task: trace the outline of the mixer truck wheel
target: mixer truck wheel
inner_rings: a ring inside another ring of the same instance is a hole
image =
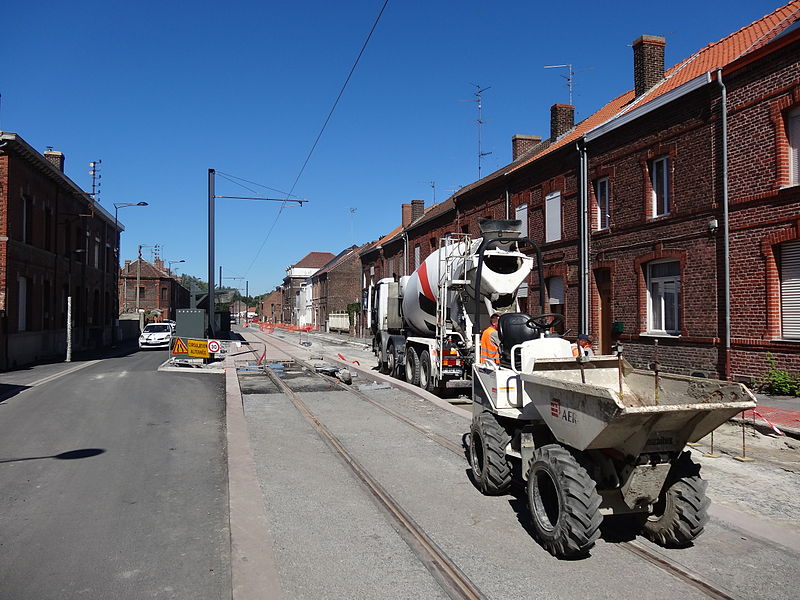
[[[397,350],[394,344],[389,344],[387,351],[387,364],[386,368],[387,372],[390,376],[395,378],[399,378]]]
[[[664,490],[658,501],[654,504],[652,514],[646,516],[643,525],[643,533],[652,541],[662,546],[676,548],[687,546],[701,534],[709,518],[707,513],[710,502],[706,495],[707,482],[699,476],[699,466],[692,461],[688,452],[684,452],[673,465]]]
[[[420,366],[418,354],[415,348],[407,346],[405,366],[406,381],[416,386],[420,386]]]
[[[489,412],[482,412],[472,421],[470,436],[470,461],[475,479],[482,493],[488,495],[498,495],[504,493],[510,485],[512,478],[511,464],[506,455],[506,448],[511,438],[493,414]]]
[[[432,371],[431,364],[431,359],[429,350],[425,349],[421,353],[419,357],[419,386],[422,388],[427,390],[431,384]]]
[[[557,444],[550,444],[537,448],[528,468],[527,492],[535,536],[542,546],[553,555],[560,558],[575,557],[587,554],[599,536],[602,519],[599,509],[601,498],[596,489],[596,485],[587,472],[567,449]]]

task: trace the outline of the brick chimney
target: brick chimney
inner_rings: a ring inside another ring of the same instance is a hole
[[[553,141],[560,137],[574,127],[574,105],[556,104],[551,107],[551,132],[550,139]]]
[[[402,204],[402,226],[405,227],[409,225],[412,221],[412,204]]]
[[[639,97],[650,89],[664,78],[664,55],[666,42],[664,36],[642,35],[633,42],[635,96]]]
[[[519,134],[512,136],[512,162],[529,151],[533,147],[541,142],[541,136],[522,135]]]
[[[162,259],[160,258],[155,258],[154,261],[154,265],[157,269],[162,270],[164,269],[164,263]]]
[[[412,219],[412,223],[417,220],[424,214],[424,200],[411,200]]]
[[[130,260],[125,260],[123,269],[127,271],[129,269],[131,262]]]
[[[50,150],[49,149],[44,152],[44,156],[48,162],[49,162],[54,166],[61,172],[64,173],[64,164],[65,158],[62,152]]]

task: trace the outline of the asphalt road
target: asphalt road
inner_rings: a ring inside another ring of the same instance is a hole
[[[191,600],[230,598],[231,589],[226,460],[224,438],[224,387],[222,375],[159,373],[155,369],[167,357],[162,350],[106,359],[17,393],[0,404],[0,600],[186,598]],[[19,372],[17,377],[24,385],[36,378],[29,372]],[[3,374],[3,384],[14,385],[14,373]],[[60,371],[51,365],[42,371],[48,376]]]

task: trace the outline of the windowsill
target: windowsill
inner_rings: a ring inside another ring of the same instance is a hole
[[[800,344],[800,339],[782,338],[774,338],[769,341],[772,343],[781,343],[796,344]]]
[[[798,183],[794,183],[784,184],[778,187],[781,190],[794,188],[800,186],[800,182],[796,182]]]
[[[681,337],[680,334],[674,334],[666,332],[652,331],[646,331],[644,332],[640,332],[639,335],[641,337],[664,338],[676,339]]]

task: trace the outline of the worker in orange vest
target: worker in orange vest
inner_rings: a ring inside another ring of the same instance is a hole
[[[588,335],[584,334],[578,335],[576,343],[571,344],[573,357],[584,356],[594,356],[595,354],[592,347],[592,340]]]
[[[490,325],[482,332],[480,348],[480,363],[492,361],[496,364],[499,364],[499,336],[498,331],[499,313],[493,313],[490,318]]]

